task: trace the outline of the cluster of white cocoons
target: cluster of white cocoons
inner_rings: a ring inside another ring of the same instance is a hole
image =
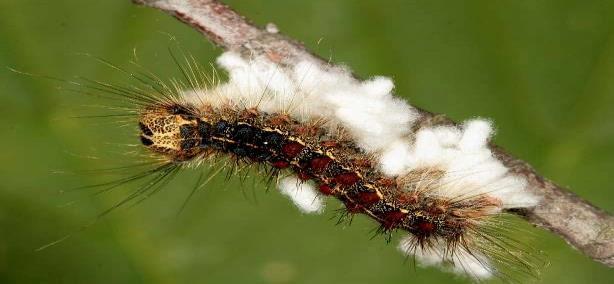
[[[432,194],[451,198],[467,196],[489,195],[501,201],[501,209],[534,206],[538,200],[526,190],[526,182],[523,178],[509,174],[507,168],[495,158],[487,145],[494,128],[488,120],[475,119],[458,126],[424,127],[412,134],[412,127],[420,117],[419,112],[405,101],[392,96],[393,82],[387,77],[374,77],[365,81],[356,80],[347,69],[339,67],[322,68],[318,63],[303,61],[292,68],[281,67],[265,58],[254,58],[246,59],[233,52],[226,52],[219,57],[217,63],[230,74],[228,82],[205,90],[190,90],[185,95],[186,101],[219,105],[229,104],[247,108],[256,107],[261,111],[272,113],[286,113],[301,122],[324,117],[330,127],[341,126],[350,134],[359,147],[379,158],[379,167],[384,174],[397,177],[414,169],[435,168],[445,171],[441,185]],[[286,195],[305,213],[321,213],[324,203],[312,184],[299,182],[294,176],[280,180],[279,185],[282,193]],[[444,261],[442,251],[407,251],[406,243],[402,242],[399,249],[413,254],[426,265],[438,264]],[[471,262],[470,257],[459,254],[456,260],[464,263],[462,270],[481,277],[490,275],[475,259]]]
[[[294,202],[301,212],[310,214],[311,213],[321,213],[324,208],[324,199],[314,190],[312,185],[305,183],[294,177],[287,177],[282,179],[278,182],[278,186],[282,194],[290,198]]]
[[[408,237],[400,241],[399,248],[402,252],[412,255],[424,266],[440,266],[447,270],[457,274],[467,275],[475,279],[484,279],[492,277],[493,273],[490,262],[486,256],[474,251],[470,253],[463,248],[459,248],[452,254],[446,251],[446,243],[440,240],[436,240],[431,246],[420,249],[412,245],[412,239]]]

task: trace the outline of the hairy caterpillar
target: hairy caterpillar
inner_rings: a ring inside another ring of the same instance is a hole
[[[130,112],[139,128],[139,139],[158,163],[154,168],[124,179],[100,185],[106,190],[127,182],[146,179],[145,184],[118,205],[152,194],[181,168],[197,166],[222,160],[238,169],[253,165],[265,176],[278,183],[281,192],[290,197],[303,212],[310,213],[322,211],[322,197],[331,196],[341,201],[345,209],[344,218],[350,218],[355,214],[367,215],[378,223],[380,232],[388,234],[394,231],[407,232],[399,247],[401,251],[416,258],[425,265],[440,265],[454,272],[467,274],[475,280],[495,276],[510,278],[519,273],[532,275],[536,273],[537,259],[521,244],[508,235],[514,228],[508,226],[503,209],[533,206],[538,201],[525,190],[525,180],[508,173],[506,168],[492,156],[487,144],[492,128],[489,122],[478,119],[467,122],[462,126],[422,126],[420,112],[391,95],[393,84],[388,78],[377,77],[362,83],[350,76],[347,70],[331,67],[325,71],[307,61],[292,68],[279,66],[264,58],[245,58],[229,51],[219,58],[218,63],[229,72],[230,78],[226,83],[207,82],[209,77],[192,61],[180,66],[186,82],[173,81],[169,85],[151,74],[128,74],[142,83],[144,87],[123,87],[94,81],[95,89],[120,97],[131,105]]]

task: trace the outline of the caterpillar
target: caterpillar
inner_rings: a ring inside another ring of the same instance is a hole
[[[280,66],[266,58],[244,58],[241,54],[227,52],[218,57],[218,64],[229,73],[229,81],[221,83],[207,75],[195,61],[186,59],[186,64],[177,63],[184,77],[184,82],[175,80],[167,83],[151,74],[125,73],[143,85],[124,87],[94,81],[93,88],[127,102],[141,143],[157,163],[154,168],[130,177],[101,185],[106,190],[127,182],[150,178],[147,183],[113,208],[157,191],[169,177],[184,167],[198,167],[204,164],[215,165],[222,159],[234,169],[255,168],[267,179],[276,183],[282,193],[286,195],[305,213],[318,213],[322,211],[325,197],[334,197],[343,205],[342,220],[350,219],[357,214],[366,215],[378,224],[378,232],[391,237],[392,232],[398,231],[405,235],[398,246],[400,251],[427,266],[432,265],[478,280],[494,276],[513,280],[518,274],[536,276],[541,261],[529,247],[512,237],[515,229],[504,210],[534,206],[539,200],[526,190],[526,180],[510,173],[493,155],[487,146],[493,129],[490,121],[482,119],[473,119],[459,126],[451,125],[430,126],[423,122],[420,111],[392,95],[393,83],[386,77],[377,77],[361,82],[352,77],[347,69],[333,66],[322,68],[311,62],[302,62],[293,67]]]

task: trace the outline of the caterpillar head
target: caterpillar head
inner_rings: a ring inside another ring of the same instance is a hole
[[[188,109],[184,107],[176,105],[159,105],[145,108],[139,116],[139,127],[141,131],[140,136],[141,143],[155,153],[163,156],[173,161],[185,161],[195,156],[201,152],[200,144],[202,139],[199,130],[199,124],[200,120]]]

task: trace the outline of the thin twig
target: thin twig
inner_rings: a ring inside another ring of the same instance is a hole
[[[523,217],[532,224],[545,228],[560,236],[573,246],[594,260],[614,268],[614,216],[592,205],[566,189],[557,185],[538,174],[529,164],[512,156],[499,147],[492,144],[491,148],[496,156],[513,172],[526,178],[531,191],[542,197],[542,202],[536,207],[524,210],[519,210],[512,212]],[[304,46],[292,39],[277,32],[277,28],[270,24],[266,29],[258,28],[226,5],[216,0],[132,0],[137,4],[143,5],[159,9],[168,13],[199,31],[214,43],[227,50],[232,50],[247,56],[266,56],[270,60],[284,66],[292,66],[301,61],[309,61],[323,68],[332,67],[328,62],[309,52]],[[423,110],[424,115],[420,126],[447,124],[454,123],[443,115],[438,115]]]

